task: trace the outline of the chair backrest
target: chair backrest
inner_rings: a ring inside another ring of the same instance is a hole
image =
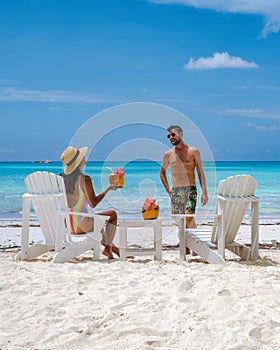
[[[218,187],[218,195],[220,195],[232,197],[239,197],[254,196],[255,191],[257,187],[257,182],[252,176],[242,174],[244,175],[238,175],[232,176],[220,181]]]
[[[53,173],[45,172],[35,172],[26,177],[25,182],[28,191],[27,195],[31,197],[32,205],[37,216],[46,242],[49,243],[55,243],[55,235],[58,225],[58,214],[64,211],[66,223],[65,228],[65,233],[69,234],[66,227],[69,227],[68,209],[64,181],[62,177]]]
[[[235,175],[237,176],[232,176],[219,182],[218,188],[217,209],[216,208],[217,213],[223,215],[223,224],[226,244],[234,241],[239,229],[247,209],[250,202],[258,200],[254,195],[257,187],[257,182],[252,176],[248,175]],[[217,237],[213,238],[216,242]]]

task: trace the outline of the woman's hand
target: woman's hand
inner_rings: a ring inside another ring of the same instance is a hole
[[[114,190],[118,189],[118,185],[116,184],[111,184],[108,188],[108,192],[110,190]]]
[[[111,190],[116,190],[118,187],[118,185],[114,184],[110,185],[103,191],[103,199],[105,195]]]

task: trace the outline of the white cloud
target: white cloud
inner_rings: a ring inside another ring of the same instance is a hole
[[[243,126],[253,128],[254,130],[261,131],[276,131],[280,129],[280,127],[275,125],[268,126],[260,125],[254,124],[256,123],[246,122],[248,123],[244,123]]]
[[[265,17],[265,25],[262,34],[264,37],[270,32],[278,32],[280,29],[280,0],[210,0],[212,1],[206,0],[148,0],[151,2],[161,4],[179,4],[191,7],[199,8],[204,9],[210,9],[219,12],[241,13],[259,15]]]
[[[6,79],[0,79],[0,85],[4,85],[11,84],[11,81]]]
[[[280,120],[280,113],[278,112],[269,112],[265,111],[262,109],[228,109],[221,113],[224,115],[228,115],[244,117],[258,118],[271,119],[276,120]]]
[[[258,89],[266,90],[268,91],[277,93],[280,92],[280,87],[278,86],[267,85],[255,86],[257,87],[250,86],[246,85],[248,86],[243,85],[245,86],[242,86],[236,87],[241,90]]]
[[[14,152],[15,151],[11,148],[1,148],[0,153],[10,154]]]
[[[225,114],[235,115],[239,115],[249,117],[255,117],[262,116],[264,112],[262,109],[229,109],[225,111]]]
[[[89,95],[81,95],[70,91],[58,90],[48,90],[44,91],[40,90],[26,90],[14,87],[4,88],[0,89],[0,101],[7,101],[30,102],[53,102],[76,103],[100,103],[106,100],[93,96]]]
[[[249,88],[249,86],[245,85],[247,86],[244,85],[242,86],[237,87],[238,89],[243,90],[248,90]]]
[[[201,70],[212,69],[233,68],[243,69],[252,68],[258,68],[258,65],[253,62],[246,61],[239,57],[229,55],[228,51],[221,53],[215,52],[212,57],[201,57],[196,60],[192,58],[189,59],[188,63],[183,66],[187,70]]]
[[[276,86],[260,86],[257,88],[262,89],[274,92],[280,92],[280,87]]]

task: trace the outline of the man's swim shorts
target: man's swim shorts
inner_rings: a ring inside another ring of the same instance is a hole
[[[171,193],[171,208],[172,214],[184,214],[187,212],[191,213],[195,213],[197,197],[197,190],[196,186],[191,185],[193,186],[174,187],[172,188]]]

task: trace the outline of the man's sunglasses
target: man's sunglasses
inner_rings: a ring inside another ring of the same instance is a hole
[[[170,138],[171,137],[175,137],[177,135],[174,133],[170,133],[172,134],[168,134],[167,137],[169,140]]]

